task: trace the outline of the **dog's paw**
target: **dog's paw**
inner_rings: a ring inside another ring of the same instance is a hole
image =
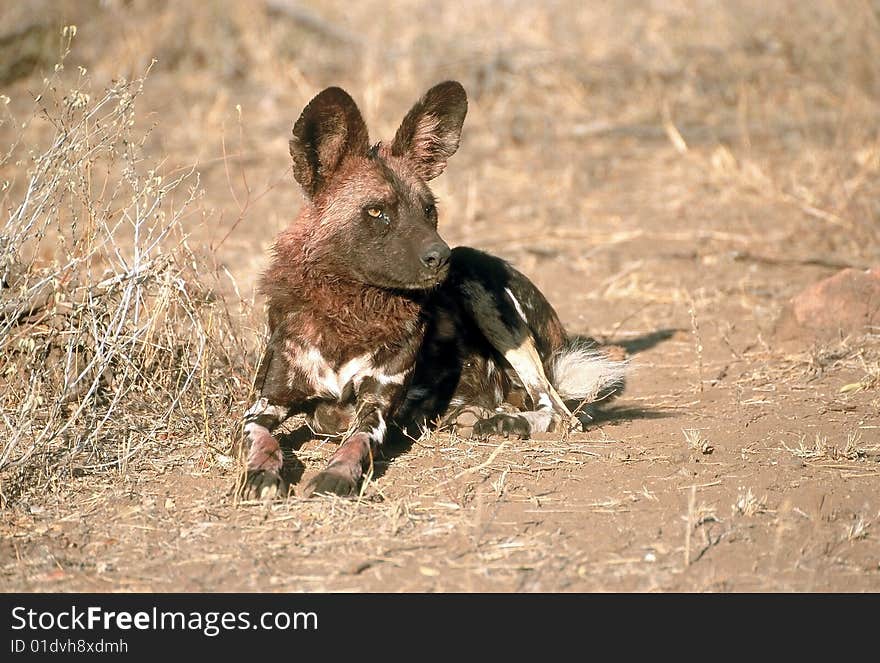
[[[361,473],[344,464],[339,463],[330,466],[315,476],[307,483],[304,494],[307,498],[317,494],[327,494],[345,497],[354,495],[357,491]]]
[[[457,435],[466,438],[473,437],[475,424],[484,419],[492,416],[495,411],[478,406],[460,406],[457,410],[442,423],[441,427],[448,427],[455,431]]]
[[[269,500],[286,497],[288,492],[288,485],[278,472],[271,470],[249,470],[239,492],[243,500]]]
[[[473,427],[473,436],[479,438],[484,438],[494,435],[502,435],[506,437],[513,435],[519,439],[527,439],[530,437],[531,429],[529,422],[522,416],[499,413],[491,417],[477,421]]]

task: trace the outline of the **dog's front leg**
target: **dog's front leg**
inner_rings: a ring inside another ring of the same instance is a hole
[[[284,496],[287,492],[287,485],[282,474],[283,459],[279,441],[272,431],[290,415],[297,411],[296,402],[302,401],[304,390],[292,387],[288,382],[289,371],[288,364],[283,352],[279,351],[277,337],[273,334],[262,359],[255,384],[259,397],[244,415],[238,444],[245,457],[245,471],[239,486],[239,495],[246,499],[264,499]]]
[[[287,417],[289,410],[285,405],[273,404],[268,397],[261,397],[245,414],[241,438],[246,450],[246,473],[240,488],[240,495],[246,499],[257,499],[272,498],[283,494],[287,489],[281,474],[282,462],[282,453],[277,438],[270,432]]]
[[[392,403],[398,398],[401,385],[394,383],[385,383],[369,376],[361,382],[357,389],[357,400],[355,421],[352,432],[330,459],[326,468],[310,480],[305,489],[306,496],[318,493],[332,494],[347,496],[355,493],[366,470],[371,466],[376,453],[384,441],[387,428],[386,419]]]

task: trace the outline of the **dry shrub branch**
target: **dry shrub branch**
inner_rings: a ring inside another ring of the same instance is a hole
[[[223,299],[216,295],[216,273],[189,249],[180,223],[199,195],[199,179],[195,170],[168,175],[142,157],[147,132],[137,130],[136,103],[144,88],[144,78],[116,81],[100,94],[92,95],[86,71],[81,68],[71,88],[61,65],[45,82],[28,122],[49,122],[52,127],[52,140],[44,151],[24,154],[19,140],[3,153],[0,169],[21,181],[7,184],[6,216],[0,235],[0,502],[4,506],[27,490],[47,488],[70,477],[96,472],[121,471],[140,458],[164,458],[188,442],[226,449],[230,406],[248,390],[247,352],[236,335]],[[13,202],[7,192],[16,188],[24,193]],[[16,123],[10,114],[3,121]]]

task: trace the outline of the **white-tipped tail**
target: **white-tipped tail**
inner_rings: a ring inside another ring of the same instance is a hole
[[[592,402],[612,397],[623,389],[628,362],[611,359],[597,349],[593,343],[572,338],[553,358],[551,364],[552,376],[551,380],[563,400]]]

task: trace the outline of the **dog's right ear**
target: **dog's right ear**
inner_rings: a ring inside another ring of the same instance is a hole
[[[293,175],[309,197],[313,197],[338,168],[345,156],[353,154],[367,154],[369,147],[368,131],[359,110],[351,96],[339,87],[331,87],[320,92],[305,108],[294,126],[289,148],[293,161]]]

